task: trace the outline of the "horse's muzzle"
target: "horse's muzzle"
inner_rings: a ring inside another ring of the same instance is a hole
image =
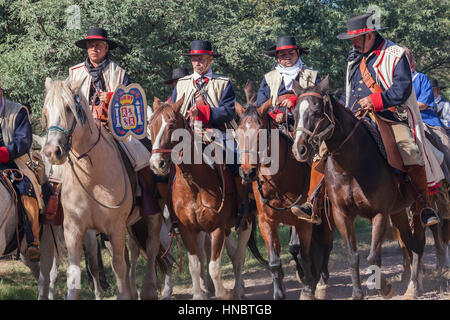
[[[63,150],[59,145],[49,144],[48,143],[44,146],[43,151],[44,155],[45,155],[51,164],[58,165],[62,164],[65,162],[66,158],[66,154]]]
[[[244,172],[243,168],[241,167],[239,167],[239,173],[240,177],[245,181],[243,182],[249,183],[256,180],[257,175],[257,171],[256,168],[251,168],[247,171],[249,172]]]
[[[297,161],[302,162],[307,162],[310,154],[308,147],[303,144],[297,143],[292,146],[292,151],[294,156]]]
[[[157,154],[151,156],[150,161],[150,166],[151,170],[157,175],[160,176],[166,176],[169,172],[169,162],[164,159],[165,158]]]

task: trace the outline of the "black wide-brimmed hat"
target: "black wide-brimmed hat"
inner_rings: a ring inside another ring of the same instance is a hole
[[[218,57],[222,56],[222,54],[214,53],[212,49],[212,46],[210,42],[206,40],[195,40],[191,42],[190,51],[189,53],[183,53],[182,55],[188,56],[205,55],[211,55],[214,57]]]
[[[308,53],[308,49],[297,46],[296,42],[295,37],[291,36],[283,36],[278,38],[275,46],[273,46],[268,50],[266,52],[267,55],[274,57],[278,51],[284,50],[295,49],[300,49],[299,54],[306,54]]]
[[[374,13],[366,13],[364,14],[350,18],[347,22],[347,32],[339,34],[337,37],[339,40],[351,39],[361,35],[368,34],[366,33],[387,29],[387,27],[379,27],[375,26],[375,17],[372,17]]]
[[[171,79],[166,80],[165,82],[166,84],[170,84],[176,80],[188,75],[189,73],[188,69],[186,68],[176,68],[172,70],[172,74]]]
[[[430,81],[433,89],[434,88],[444,89],[447,87],[443,86],[439,86],[437,79],[432,78],[431,80],[430,78]]]
[[[109,49],[111,50],[115,49],[118,45],[116,42],[108,38],[107,32],[105,29],[101,28],[89,28],[87,32],[85,39],[82,39],[75,42],[76,46],[83,49],[87,49],[87,41],[92,40],[101,40],[107,42],[109,45]]]

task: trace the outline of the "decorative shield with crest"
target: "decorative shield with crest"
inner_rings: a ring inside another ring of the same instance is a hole
[[[108,120],[109,127],[114,137],[119,141],[123,141],[130,135],[138,139],[141,139],[145,137],[147,130],[147,105],[145,93],[141,86],[136,83],[134,83],[128,86],[120,85],[115,91],[109,103]]]

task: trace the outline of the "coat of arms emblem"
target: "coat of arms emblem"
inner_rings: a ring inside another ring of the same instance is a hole
[[[129,136],[133,136],[138,139],[141,139],[145,137],[147,130],[147,106],[145,92],[139,84],[135,83],[125,87],[121,84],[115,91],[109,103],[108,120],[109,127],[114,137],[120,141],[124,141]]]

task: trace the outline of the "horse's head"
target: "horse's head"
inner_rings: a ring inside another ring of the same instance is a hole
[[[328,76],[313,88],[304,90],[299,87],[298,83],[294,83],[294,90],[298,96],[297,104],[294,111],[295,115],[295,140],[292,149],[294,157],[301,162],[306,162],[314,155],[313,151],[319,147],[320,143],[330,137],[333,132],[334,126],[334,122],[328,94],[329,80]]]
[[[250,182],[256,179],[258,167],[258,142],[259,134],[261,129],[267,129],[268,125],[267,112],[271,104],[271,99],[270,99],[258,108],[254,105],[250,105],[245,109],[237,103],[235,109],[240,118],[239,125],[237,131],[237,137],[240,153],[240,164],[239,173],[242,179],[246,182]]]
[[[150,119],[149,124],[150,133],[152,144],[152,154],[150,160],[150,167],[157,175],[164,176],[168,174],[170,170],[171,158],[170,160],[171,153],[174,143],[171,139],[173,131],[185,127],[185,121],[180,112],[181,107],[184,101],[184,94],[182,98],[173,104],[164,103],[155,97],[153,105],[153,113]]]
[[[86,114],[81,104],[86,103],[78,94],[81,86],[81,82],[69,82],[47,78],[45,82],[46,92],[42,114],[43,126],[47,131],[47,135],[43,150],[44,154],[52,164],[61,164],[65,162],[72,143],[72,135],[77,122],[84,121]]]

